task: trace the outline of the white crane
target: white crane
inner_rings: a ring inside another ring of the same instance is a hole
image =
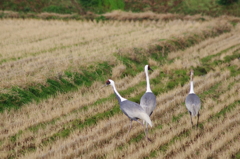
[[[145,65],[144,70],[145,70],[146,78],[147,88],[145,94],[141,97],[140,104],[140,105],[150,117],[153,112],[153,111],[156,107],[156,97],[151,90],[150,85],[149,77],[148,74],[148,70],[152,70],[149,65]],[[147,134],[148,133],[148,125],[146,122],[146,130],[147,132],[144,132]]]
[[[109,79],[108,81],[107,79],[105,86],[107,85],[111,85],[117,98],[120,105],[120,108],[123,113],[130,119],[130,127],[127,134],[127,136],[132,127],[132,122],[133,120],[138,122],[144,127],[144,125],[140,122],[137,120],[140,119],[141,119],[147,123],[152,127],[152,123],[149,116],[148,115],[139,104],[136,103],[128,100],[124,98],[120,95],[116,89],[115,84],[113,80]],[[147,133],[146,136],[147,140],[148,139],[147,137]]]
[[[191,70],[190,79],[190,91],[187,97],[186,96],[185,104],[189,112],[192,126],[193,126],[192,117],[193,116],[197,116],[197,125],[198,127],[199,115],[200,115],[199,111],[201,106],[201,102],[199,98],[194,92],[193,79],[194,72],[195,71]]]

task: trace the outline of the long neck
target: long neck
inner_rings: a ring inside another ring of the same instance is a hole
[[[146,67],[145,72],[146,76],[147,88],[146,92],[152,92],[150,87],[150,83],[148,73],[148,69]]]
[[[190,82],[190,90],[189,94],[195,94],[194,91],[194,87],[192,79]]]
[[[115,94],[119,102],[119,103],[124,101],[128,99],[123,98],[118,92],[116,89],[115,85],[113,84],[112,86]]]

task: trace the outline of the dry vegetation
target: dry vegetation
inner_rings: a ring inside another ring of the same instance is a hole
[[[213,21],[204,23],[187,21],[181,21],[177,20],[166,23],[161,21],[159,22],[147,21],[142,23],[138,22],[118,22],[114,21],[106,23],[89,22],[75,21],[55,21],[33,20],[11,20],[7,19],[0,21],[1,25],[1,51],[0,61],[2,61],[1,68],[0,87],[5,88],[14,85],[24,86],[33,82],[42,83],[46,81],[46,78],[51,77],[57,74],[61,74],[63,70],[70,68],[79,71],[79,67],[91,64],[96,61],[102,62],[100,61],[116,62],[116,59],[112,55],[122,48],[130,48],[147,45],[158,38],[165,39],[188,32],[194,32],[194,30],[206,29],[205,27],[214,26],[215,25]]]
[[[107,76],[114,79],[118,90],[126,93],[121,95],[130,99],[141,96],[146,89],[142,63],[142,71],[138,72],[133,76],[129,75],[121,76],[121,74],[129,70],[128,66],[118,59],[116,55],[129,55],[129,59],[138,59],[138,55],[133,52],[134,48],[140,48],[147,55],[152,53],[154,45],[167,46],[169,51],[167,58],[163,61],[152,57],[146,60],[155,69],[150,75],[153,90],[157,93],[157,107],[152,116],[153,126],[148,133],[153,142],[148,142],[144,140],[142,127],[137,123],[133,124],[134,128],[125,139],[128,126],[128,118],[118,110],[118,105],[111,88],[99,89],[104,82],[95,81],[89,86],[81,86],[77,90],[58,94],[42,100],[28,104],[17,110],[4,111],[0,116],[0,158],[134,158],[234,158],[240,150],[239,146],[240,142],[240,76],[239,71],[240,65],[239,58],[224,61],[228,57],[240,53],[240,24],[232,27],[227,20],[219,18],[202,22],[191,19],[185,20],[180,18],[169,22],[163,21],[111,21],[102,22],[90,21],[77,21],[1,19],[0,24],[0,53],[0,62],[0,87],[4,93],[13,86],[17,86],[26,88],[35,84],[45,84],[46,80],[63,74],[67,70],[81,72],[88,66],[105,61],[114,65],[111,69],[112,75]],[[191,68],[208,70],[204,75],[196,75],[194,79],[195,91],[200,97],[202,102],[200,121],[200,126],[192,128],[189,121],[189,116],[184,105],[184,101],[189,89],[189,85],[187,72]],[[201,38],[196,45],[180,50],[175,46],[170,46],[164,39],[178,39],[183,46],[192,33]],[[184,82],[169,89],[168,85],[172,79],[178,81],[178,77]],[[173,75],[178,71],[184,71],[183,77]],[[207,37],[207,33],[220,35]],[[131,64],[133,69],[138,66]],[[222,61],[216,65],[215,61]],[[166,90],[161,92],[160,88]],[[227,28],[227,32],[222,31]]]
[[[208,20],[212,19],[212,18],[208,16],[196,15],[192,16],[176,14],[169,13],[165,14],[158,14],[151,11],[144,12],[140,13],[136,13],[129,11],[131,12],[126,12],[119,10],[114,10],[116,11],[111,11],[113,12],[103,14],[107,19],[116,20],[124,20],[122,21],[129,20],[143,20],[147,19],[154,20],[159,20],[163,21],[167,20],[167,21],[179,19],[184,20]],[[237,17],[236,19],[238,19]]]

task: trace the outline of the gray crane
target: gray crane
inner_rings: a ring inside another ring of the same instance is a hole
[[[130,119],[130,126],[127,134],[127,136],[130,131],[132,127],[132,122],[133,120],[139,122],[139,123],[144,126],[141,122],[138,121],[138,119],[141,119],[147,123],[152,127],[152,123],[149,116],[143,109],[140,105],[134,102],[128,100],[124,98],[120,95],[116,89],[114,81],[110,79],[109,78],[106,82],[105,86],[110,85],[111,85],[117,98],[120,105],[120,108],[123,113]],[[147,137],[147,133],[146,135],[146,139],[148,139]]]
[[[199,118],[200,114],[199,111],[201,106],[201,102],[199,98],[194,92],[193,80],[194,72],[195,71],[191,70],[190,77],[190,91],[187,97],[186,96],[185,104],[189,112],[192,126],[193,126],[192,117],[193,116],[197,116],[197,127],[198,125]]]
[[[151,90],[150,85],[149,77],[148,74],[148,70],[152,70],[149,65],[145,65],[144,70],[145,70],[146,78],[147,88],[145,94],[141,97],[140,104],[140,105],[150,117],[153,112],[153,111],[156,107],[156,97]],[[144,132],[147,134],[148,133],[148,125],[146,122],[146,130],[147,132]]]

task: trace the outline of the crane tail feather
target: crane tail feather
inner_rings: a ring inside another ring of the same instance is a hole
[[[140,119],[141,119],[146,122],[152,127],[152,123],[149,116],[145,113],[141,113],[141,115]]]

